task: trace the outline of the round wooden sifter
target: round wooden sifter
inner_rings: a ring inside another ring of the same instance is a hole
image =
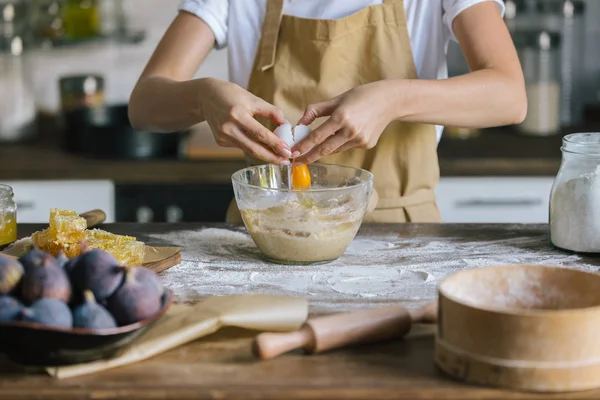
[[[438,329],[436,337],[436,364],[443,372],[466,382],[537,392],[556,392],[585,390],[600,387],[600,274],[564,268],[533,265],[514,265],[480,268],[457,272],[447,277],[439,286],[439,302]]]

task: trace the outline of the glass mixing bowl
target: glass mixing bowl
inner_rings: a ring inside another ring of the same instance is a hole
[[[366,170],[338,165],[316,164],[308,166],[312,181],[311,188],[293,190],[289,189],[290,173],[291,167],[268,164],[246,168],[236,172],[231,176],[236,201],[245,225],[256,245],[267,260],[281,264],[301,265],[330,262],[340,257],[354,238],[363,220],[372,191],[373,175]]]

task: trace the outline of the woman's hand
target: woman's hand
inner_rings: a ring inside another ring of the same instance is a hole
[[[325,116],[331,116],[327,120],[292,149],[292,151],[303,155],[297,159],[299,163],[311,163],[317,161],[321,157],[345,151],[352,148],[361,148],[370,149],[374,147],[383,131],[394,118],[394,104],[398,104],[393,98],[394,94],[389,92],[389,85],[384,81],[378,81],[354,88],[330,100],[308,106],[298,124],[309,125],[317,118]]]
[[[256,120],[253,116],[261,116],[269,118],[280,125],[286,123],[283,113],[280,109],[255,96],[237,85],[230,82],[208,78],[204,82],[203,95],[200,101],[200,108],[208,123],[218,144],[225,147],[238,147],[254,157],[270,163],[288,165],[291,152],[288,146],[280,139]]]

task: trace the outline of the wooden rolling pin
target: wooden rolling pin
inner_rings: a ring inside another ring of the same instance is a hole
[[[262,333],[256,336],[252,344],[253,352],[256,357],[264,360],[273,358],[289,351],[300,348],[308,354],[313,354],[357,344],[388,340],[394,338],[401,338],[409,332],[413,323],[437,323],[437,302],[433,302],[415,310],[408,310],[401,306],[391,306],[330,315],[308,320],[298,331],[286,333]]]

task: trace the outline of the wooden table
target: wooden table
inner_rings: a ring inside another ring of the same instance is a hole
[[[114,232],[132,234],[152,244],[173,244],[183,246],[181,265],[165,272],[164,281],[183,301],[197,301],[206,295],[251,292],[298,294],[304,290],[314,314],[318,314],[384,304],[401,303],[411,307],[433,299],[437,282],[453,270],[494,264],[519,262],[564,265],[597,271],[600,259],[567,254],[554,249],[547,242],[547,227],[540,225],[364,225],[347,255],[328,266],[298,268],[265,264],[261,262],[242,228],[223,225],[114,224],[103,227]],[[93,375],[56,381],[44,375],[31,374],[5,360],[0,361],[0,398],[12,399],[31,398],[69,399],[74,398],[148,398],[273,399],[277,398],[330,399],[581,399],[600,398],[600,391],[565,394],[530,394],[466,385],[445,377],[434,367],[433,336],[429,335],[346,349],[307,357],[297,352],[261,363],[252,358],[249,343],[255,333],[238,329],[224,329],[218,333],[143,362]],[[357,279],[371,263],[375,280],[364,280],[366,293],[354,293],[344,279]],[[286,285],[283,278],[296,275],[301,283],[306,269],[315,273],[314,283]],[[193,266],[206,284],[199,293],[193,292],[199,285],[191,279]],[[40,226],[23,225],[18,228],[22,237]],[[241,273],[249,276],[247,284],[239,285]],[[345,271],[344,278],[335,275],[338,270]],[[236,258],[244,261],[236,264]]]

